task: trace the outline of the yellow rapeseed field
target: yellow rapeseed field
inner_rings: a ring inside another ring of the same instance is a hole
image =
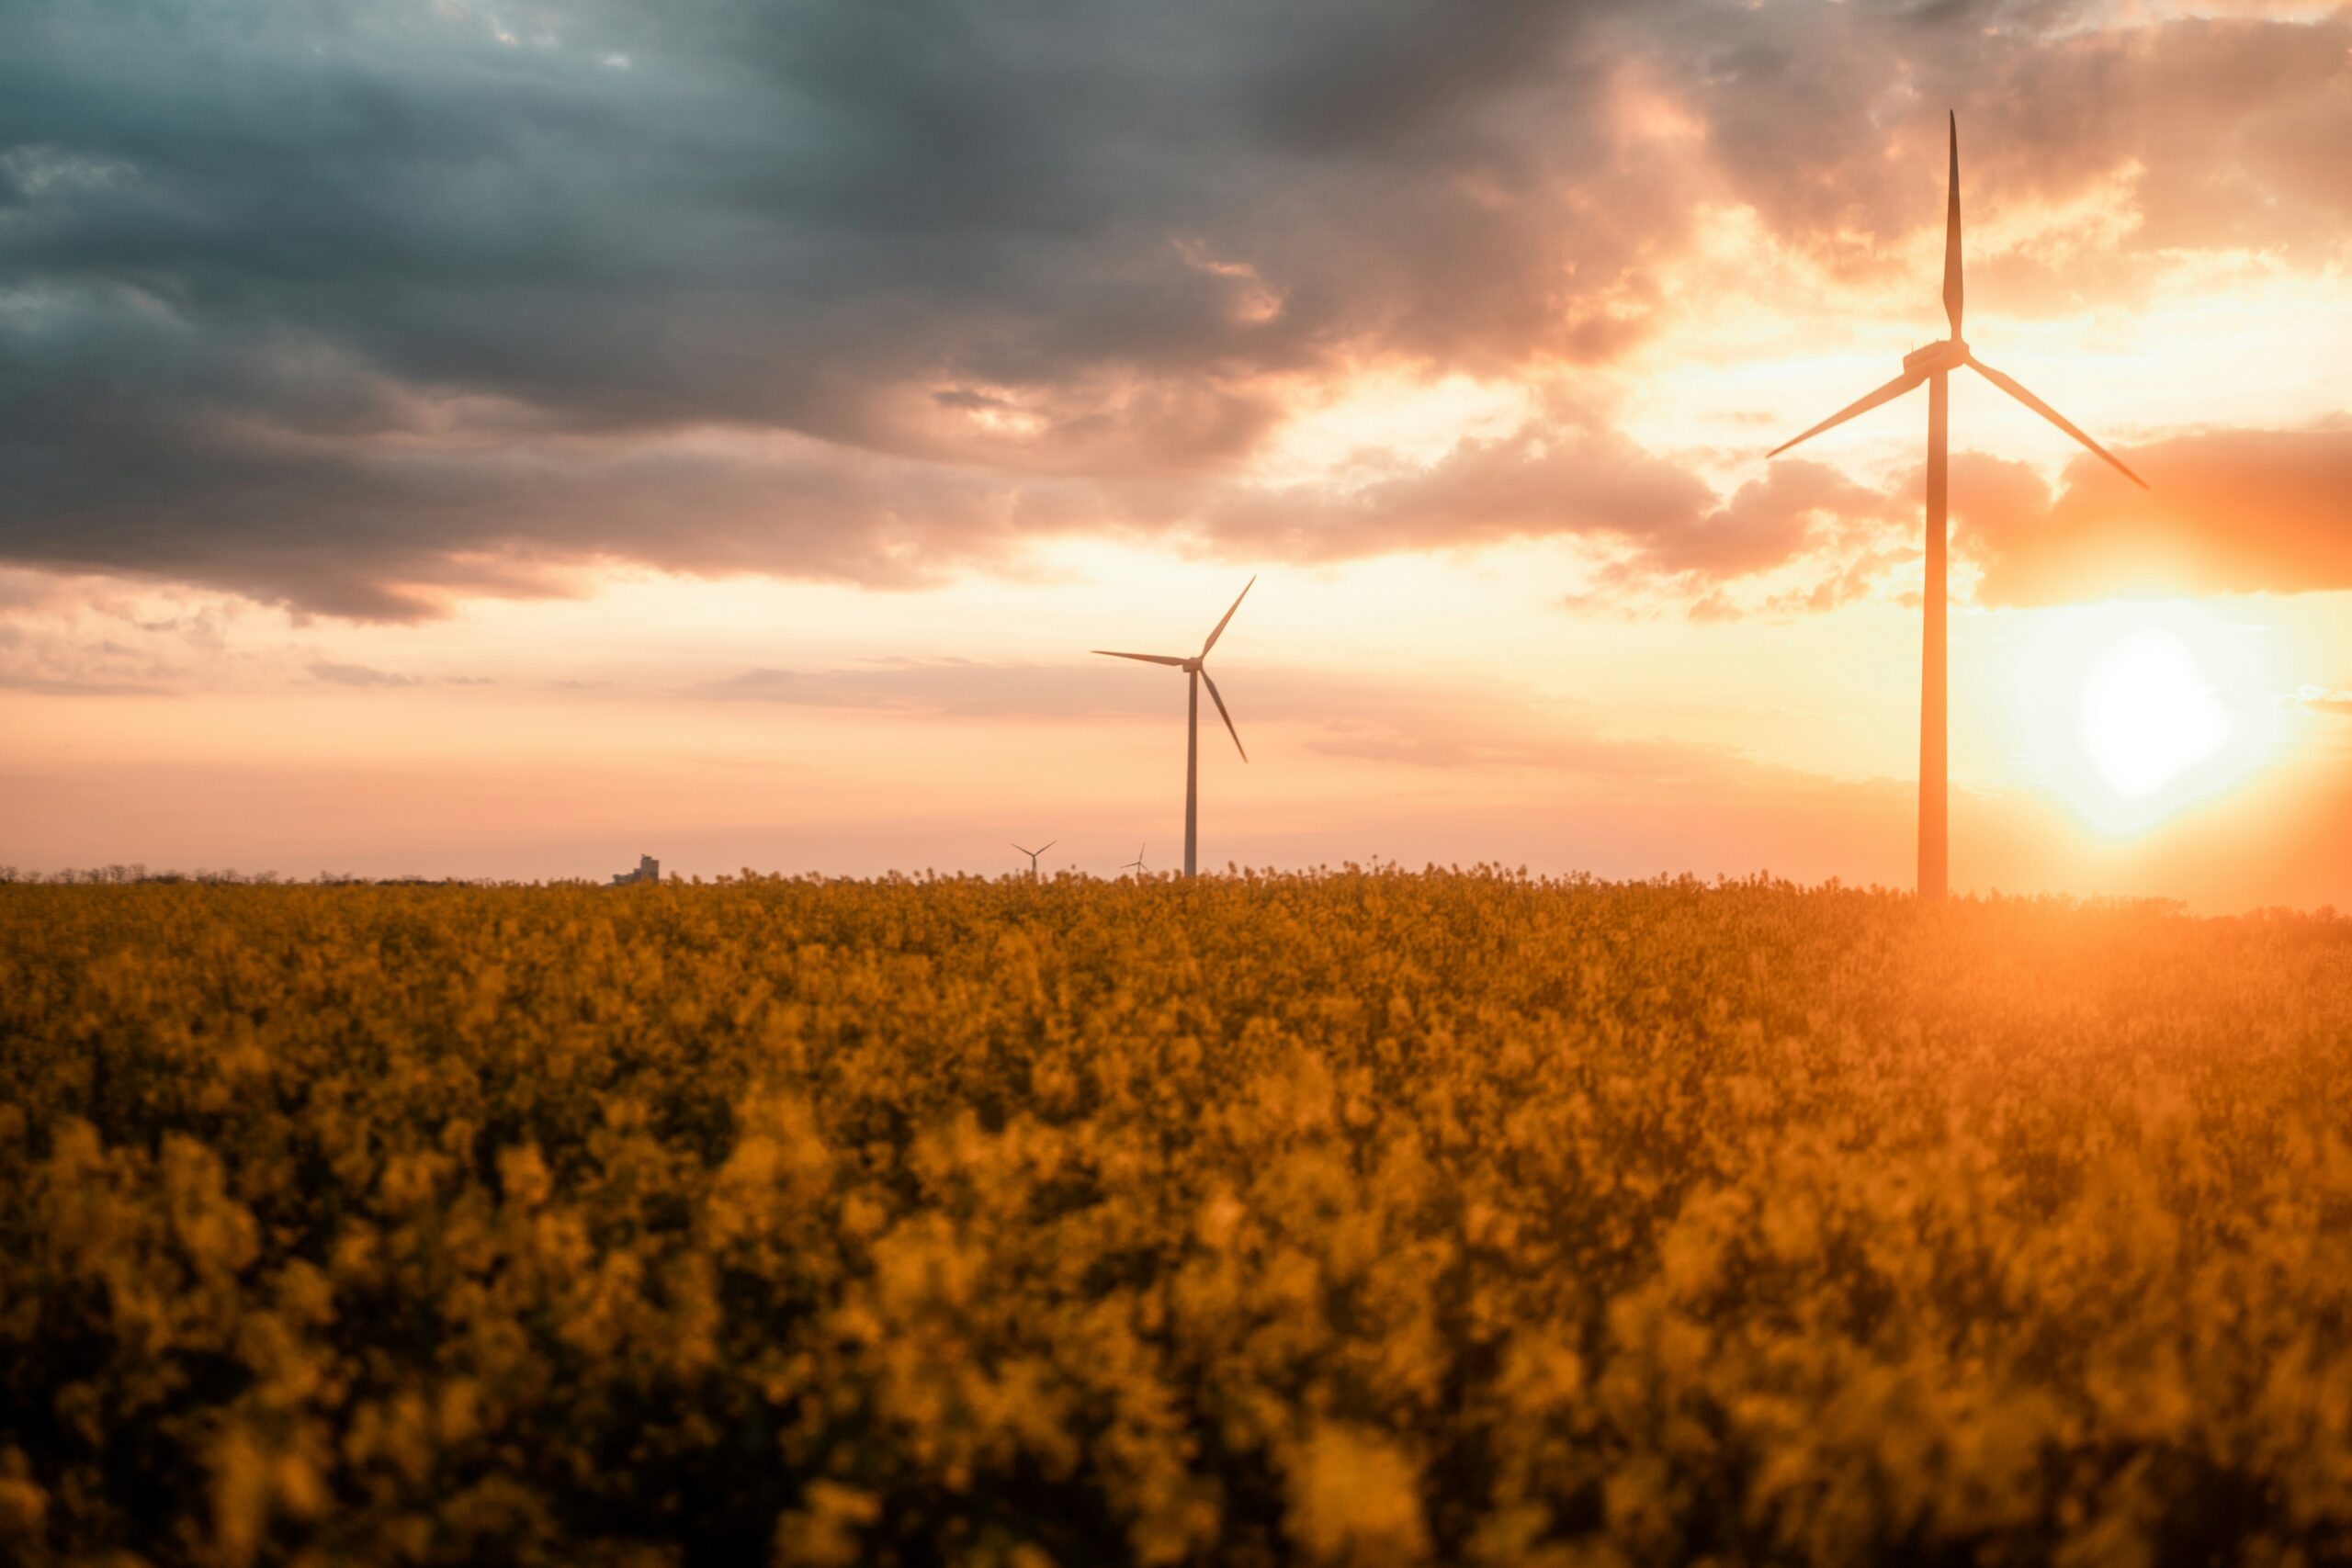
[[[2352,1543],[2352,923],[2325,916],[2195,920],[2154,908],[1912,899],[1854,890],[1353,872],[1194,882],[745,879],[641,887],[0,886],[0,1558],[18,1563],[1476,1563],[2346,1561]]]

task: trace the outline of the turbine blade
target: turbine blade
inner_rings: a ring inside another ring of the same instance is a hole
[[[1824,421],[1772,450],[1767,457],[1775,457],[1816,435],[1908,391],[1923,382],[1927,373],[1906,370],[1896,378]]]
[[[2126,465],[2041,400],[2013,378],[1991,367],[1971,355],[1967,363],[1996,386],[2054,424],[2142,488],[2148,489],[2147,483]]]
[[[1095,654],[1125,659],[1180,668],[1185,663],[1185,660],[1178,656],[1165,656],[1112,650],[1094,649],[1090,651]]]
[[[1209,635],[1203,647],[1201,657],[1205,657],[1217,640],[1250,590],[1254,584],[1255,578],[1254,574],[1227,613]]]
[[[1203,681],[1206,685],[1220,716],[1223,719],[1244,761],[1248,761],[1246,750],[1238,739],[1238,732],[1223,702],[1214,681],[1204,669],[1199,672]]]
[[[1042,847],[1035,852],[1040,855],[1052,848],[1057,841],[1049,841],[1047,845]]]
[[[1030,854],[1033,852],[1015,843],[1010,846],[1015,848],[1017,852],[1025,855]]]
[[[1956,113],[1951,114],[1950,123],[1950,157],[1948,188],[1947,238],[1942,296],[1953,340],[1962,338],[1963,297],[1959,161],[1957,148]]]

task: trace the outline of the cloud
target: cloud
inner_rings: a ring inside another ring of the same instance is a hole
[[[684,694],[699,699],[978,718],[1131,717],[1175,720],[1183,710],[1183,677],[1180,671],[1098,657],[1089,661],[1030,662],[960,660],[896,660],[826,669],[757,668],[691,687]],[[1411,735],[1422,741],[1419,761],[1450,761],[1505,738],[1547,729],[1557,719],[1509,683],[1457,680],[1433,684],[1424,680],[1295,669],[1220,668],[1222,693],[1237,721],[1306,724],[1353,740]],[[1236,646],[1228,637],[1219,658]]]
[[[994,661],[957,659],[881,660],[867,664],[820,669],[756,668],[690,687],[684,694],[705,700],[757,702],[977,718],[1177,716],[1183,706],[1184,678],[1179,671],[1098,657],[1082,662]],[[1219,686],[1237,718],[1353,725],[1408,722],[1412,714],[1450,709],[1465,712],[1523,703],[1512,688],[1460,682],[1435,688],[1415,681],[1283,668],[1224,670]],[[1220,660],[1236,648],[1235,637],[1221,642]]]
[[[1706,486],[1680,467],[1644,452],[1622,436],[1587,422],[1532,421],[1506,437],[1464,440],[1427,468],[1374,473],[1350,488],[1316,484],[1233,491],[1208,506],[1203,523],[1209,536],[1227,547],[1309,560],[1405,549],[1465,546],[1555,533],[1593,534],[1634,539],[1659,536],[1697,521],[1713,497]]]
[[[708,700],[763,702],[788,705],[920,713],[970,717],[1052,716],[1146,711],[1141,682],[1121,682],[1108,667],[952,660],[893,660],[868,666],[815,670],[756,668],[690,688],[686,694]]]
[[[1668,79],[1702,88],[1709,146],[1731,195],[1754,208],[1771,233],[1847,277],[1882,277],[1910,264],[1910,251],[1888,242],[1940,225],[1945,127],[1940,107],[1956,107],[1970,189],[1999,191],[2002,208],[2021,217],[2040,208],[2045,221],[2022,248],[1987,252],[1984,233],[1972,235],[1970,282],[1997,293],[2006,310],[2069,310],[2139,289],[2170,250],[2265,250],[2318,266],[2339,255],[2352,190],[2332,174],[2331,153],[2352,133],[2352,101],[2341,89],[2352,9],[2312,16],[2297,6],[2232,17],[2136,15],[2122,6],[2041,0],[1963,0],[1904,7],[1807,6],[1703,8],[1712,22],[1696,59]]]
[[[1637,784],[1745,787],[1762,776],[1782,772],[1726,748],[1682,742],[1567,734],[1534,735],[1506,730],[1488,722],[1455,723],[1434,726],[1340,727],[1342,732],[1307,742],[1307,750],[1325,755],[1441,770],[1511,768],[1537,770],[1547,775]]]
[[[320,682],[359,688],[403,688],[434,684],[456,686],[481,686],[494,684],[492,678],[477,676],[419,677],[354,663],[322,660],[311,662],[308,667],[311,677]]]
[[[1782,615],[1820,612],[1857,599],[1876,586],[1883,572],[1913,553],[1898,545],[1889,548],[1889,528],[1910,516],[1907,496],[1860,485],[1824,464],[1795,457],[1775,464],[1718,502],[1648,518],[1646,527],[1594,530],[1618,551],[1585,591],[1564,598],[1566,608],[1588,612],[1622,606],[1634,594],[1648,602],[1679,596],[1693,620],[1722,620],[1760,613]],[[1818,573],[1810,586],[1735,594],[1747,581],[1807,562]]]
[[[2298,702],[2307,710],[2336,716],[2352,716],[2352,692],[2311,688],[2298,694]]]
[[[1278,668],[1227,671],[1219,685],[1245,741],[1257,725],[1282,725],[1304,732],[1303,748],[1317,754],[1430,770],[1517,768],[1589,778],[1685,784],[1713,780],[1734,784],[1763,767],[1729,749],[1598,735],[1578,728],[1589,715],[1507,682],[1351,674]],[[972,718],[1124,719],[1177,723],[1182,712],[1182,680],[1176,671],[1099,664],[1004,663],[940,659],[818,670],[755,669],[692,688],[686,694],[702,699]],[[1204,705],[1204,739],[1214,735],[1217,719]]]
[[[87,597],[69,599],[51,583],[12,597],[0,595],[0,690],[67,696],[169,695],[181,689],[191,672],[219,665],[222,644],[221,624],[216,610],[202,606],[149,620],[142,615],[154,604],[113,598],[98,585],[79,584],[84,590],[100,589]]]
[[[1594,591],[1570,602],[1588,608],[1628,593],[1690,592],[1772,570],[1825,550],[1846,558],[1807,603],[1817,609],[1862,591],[1882,558],[1852,548],[1903,512],[1900,502],[1808,459],[1789,459],[1722,499],[1681,466],[1648,453],[1594,421],[1555,417],[1532,421],[1506,436],[1464,440],[1428,468],[1373,473],[1349,489],[1308,483],[1279,490],[1234,490],[1205,511],[1203,531],[1223,547],[1245,553],[1316,559],[1396,550],[1469,547],[1517,538],[1564,536],[1586,538],[1613,556]]]
[[[310,664],[310,673],[314,680],[327,683],[363,688],[406,687],[422,683],[416,678],[385,671],[356,664],[321,660]]]
[[[156,683],[132,681],[38,676],[0,671],[0,689],[50,695],[96,696],[170,694],[171,688]]]
[[[696,571],[765,570],[891,586],[1002,556],[1015,535],[1077,527],[1087,514],[1057,477],[1114,482],[1227,469],[1278,423],[1283,377],[1342,375],[1361,351],[1448,364],[1604,351],[1623,332],[1557,296],[1568,243],[1538,198],[1563,175],[1507,120],[1532,93],[1560,146],[1600,112],[1571,91],[1595,69],[1575,48],[1595,7],[1510,4],[1476,30],[1416,0],[1295,16],[1249,8],[1148,19],[1117,8],[817,6],[547,6],[527,37],[503,38],[465,10],[248,5],[242,18],[13,6],[0,22],[0,553],[59,567],[159,572],[357,619],[417,619],[451,593],[562,592],[551,565],[610,556]],[[1588,272],[1621,278],[1636,240],[1597,226],[1574,243]],[[1129,501],[1125,522],[1166,525],[1174,508]]]
[[[2035,604],[2127,593],[2233,592],[2295,593],[2352,588],[2352,423],[2340,421],[2300,431],[2220,429],[2175,436],[2132,447],[2125,457],[2152,487],[2144,491],[2129,485],[2087,453],[2070,463],[2055,495],[2031,469],[1973,453],[1954,458],[1955,546],[1982,564],[1979,598],[1995,604]]]
[[[1671,454],[1642,451],[1586,407],[1459,449],[1431,468],[1269,486],[1251,467],[1287,414],[1363,371],[1576,379],[1677,320],[1657,281],[1706,204],[1752,209],[1769,238],[1852,278],[1884,274],[1937,209],[1940,127],[1923,104],[1961,103],[1972,166],[2016,208],[2087,203],[2089,215],[1978,259],[2011,309],[2057,308],[2135,287],[2183,247],[2255,247],[2314,267],[2338,253],[2352,196],[2337,175],[2352,109],[2339,82],[2352,17],[2118,19],[2050,0],[1893,7],[1495,1],[1472,27],[1434,0],[1158,7],[697,0],[665,7],[553,0],[496,23],[474,7],[246,1],[187,9],[28,3],[0,8],[0,560],[196,582],[329,615],[416,620],[467,594],[554,595],[599,560],[901,587],[1004,563],[1039,536],[1103,530],[1317,559],[1565,531],[1618,540],[1645,573],[1704,589],[1813,547],[1828,513],[1777,489],[1718,498]]]

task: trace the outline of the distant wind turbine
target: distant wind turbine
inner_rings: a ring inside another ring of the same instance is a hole
[[[2123,463],[2016,380],[1975,358],[1962,334],[1963,292],[1956,114],[1951,116],[1947,225],[1942,298],[1951,336],[1906,355],[1898,377],[1768,454],[1772,457],[1926,383],[1929,389],[1928,458],[1926,475],[1926,546],[1917,847],[1917,892],[1925,899],[1941,899],[1948,890],[1947,606],[1946,571],[1948,377],[1954,368],[1970,367],[2093,452],[2144,490],[2147,483]]]
[[[1206,658],[1255,581],[1254,575],[1208,636],[1198,656],[1188,657],[1092,649],[1093,653],[1174,667],[1185,671],[1190,678],[1187,743],[1184,874],[1189,878],[1196,874],[1197,822],[1197,731],[1199,687],[1204,682],[1245,763],[1248,758],[1216,684],[1204,668]]]
[[[1039,856],[1054,846],[1055,841],[1051,841],[1036,850],[1030,850],[1015,843],[1012,845],[1017,852],[1030,857],[1030,870],[1033,880],[1037,879],[1038,874],[1037,861]]]
[[[1134,871],[1140,875],[1146,871],[1144,852],[1148,846],[1148,840],[1139,844],[1138,854],[1135,859],[1120,867],[1122,871]]]

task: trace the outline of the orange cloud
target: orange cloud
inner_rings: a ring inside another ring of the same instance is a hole
[[[2132,449],[2128,458],[2151,484],[2145,492],[2123,484],[2088,454],[2070,463],[2056,496],[2026,467],[1971,453],[1955,458],[1956,546],[1983,566],[1978,596],[1996,604],[2035,604],[2127,593],[2302,592],[2352,588],[2352,421],[2298,431],[2218,429],[2156,441]]]

